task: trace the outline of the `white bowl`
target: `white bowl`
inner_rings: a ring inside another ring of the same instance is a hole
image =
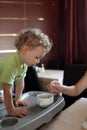
[[[47,107],[53,103],[54,101],[54,95],[49,93],[40,93],[42,94],[38,94],[37,97],[37,104],[41,107]]]

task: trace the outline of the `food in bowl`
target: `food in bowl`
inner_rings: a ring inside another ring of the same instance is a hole
[[[54,101],[54,95],[49,93],[40,93],[42,94],[38,94],[37,97],[37,104],[41,107],[47,107],[53,103]]]

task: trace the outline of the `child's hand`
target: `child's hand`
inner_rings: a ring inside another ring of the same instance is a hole
[[[29,102],[24,100],[18,99],[19,100],[15,100],[15,104],[16,106],[20,105],[25,106],[29,105]]]
[[[62,87],[60,83],[56,80],[54,80],[47,86],[48,90],[49,91],[53,93],[57,93],[57,94],[61,92],[62,92]]]
[[[28,115],[29,113],[26,109],[22,108],[14,108],[13,110],[8,113],[12,116],[16,116],[21,117]]]
[[[2,97],[0,97],[0,103],[3,103],[4,102],[4,98]]]

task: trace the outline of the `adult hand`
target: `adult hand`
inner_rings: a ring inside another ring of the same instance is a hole
[[[57,93],[57,94],[61,92],[62,92],[62,87],[58,80],[53,80],[47,87],[48,91],[52,92],[53,93]]]

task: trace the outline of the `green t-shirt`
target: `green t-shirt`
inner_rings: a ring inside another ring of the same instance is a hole
[[[20,78],[25,76],[26,74],[27,69],[27,65],[26,64],[20,65],[18,53],[16,52],[14,53],[12,53],[6,57],[5,57],[1,59],[0,60],[0,89],[3,89],[2,83],[5,83],[13,85],[14,83],[15,82],[20,79]]]

